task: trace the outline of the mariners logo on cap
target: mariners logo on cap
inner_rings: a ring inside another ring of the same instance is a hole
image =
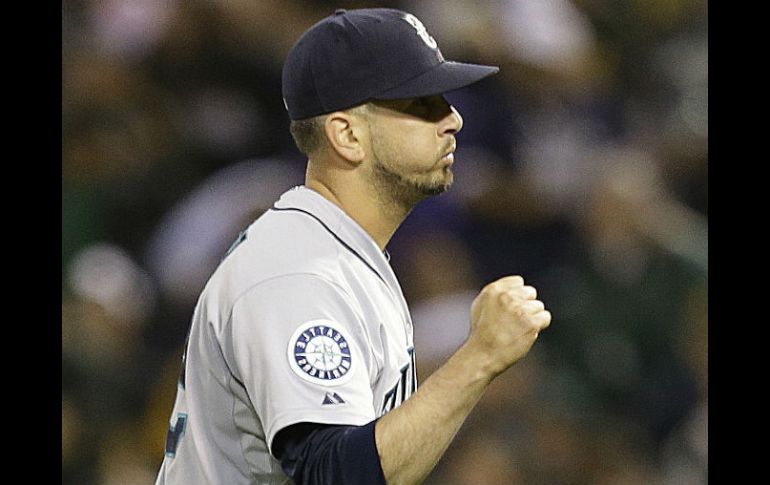
[[[430,35],[422,22],[418,18],[411,14],[407,13],[401,18],[414,27],[421,39],[432,49],[437,49],[437,43],[435,39]]]
[[[327,385],[336,385],[344,383],[350,378],[353,360],[350,342],[344,337],[342,326],[330,320],[314,320],[301,325],[295,332],[290,340],[288,348],[288,357],[291,368],[298,376],[307,381],[318,384]]]

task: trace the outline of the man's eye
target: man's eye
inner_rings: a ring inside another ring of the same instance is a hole
[[[442,97],[424,97],[414,99],[407,109],[407,112],[418,117],[433,121],[438,120],[447,115],[451,108]]]
[[[411,102],[407,108],[408,111],[413,112],[419,113],[423,113],[430,109],[431,105],[429,98],[416,98]]]

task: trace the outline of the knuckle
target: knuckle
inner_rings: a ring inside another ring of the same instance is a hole
[[[508,305],[508,312],[520,319],[529,319],[529,313],[524,305],[520,301],[512,300]]]
[[[543,328],[547,328],[550,324],[552,319],[552,315],[551,314],[548,310],[544,310],[543,313]]]
[[[510,276],[500,280],[501,284],[507,289],[518,288],[524,285],[524,279],[520,276]]]
[[[479,298],[483,299],[487,298],[495,292],[495,290],[493,284],[489,284],[485,286],[484,286],[480,292],[479,294]]]
[[[517,299],[515,295],[508,293],[503,293],[501,297],[501,301],[502,301],[509,305],[514,305],[516,304],[518,299]]]
[[[496,293],[500,291],[501,286],[499,282],[500,281],[495,281],[488,284],[484,287],[482,291],[488,293]]]
[[[518,287],[523,285],[524,281],[522,277],[517,275],[509,276],[503,277],[495,281],[494,283],[504,288]]]

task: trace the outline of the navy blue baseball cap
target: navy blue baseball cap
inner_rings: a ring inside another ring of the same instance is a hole
[[[401,10],[382,8],[347,10],[341,9],[315,24],[302,35],[291,49],[283,66],[282,79],[282,92],[286,108],[292,121],[349,108],[373,99],[387,100],[431,96],[467,86],[499,71],[499,67],[449,61],[445,60],[435,40],[416,17]]]

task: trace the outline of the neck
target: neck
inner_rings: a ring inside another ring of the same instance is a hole
[[[381,250],[384,250],[393,235],[409,213],[412,207],[404,207],[392,201],[382,200],[375,191],[358,184],[333,184],[308,174],[305,181],[305,186],[315,191],[325,198],[339,207],[363,228],[372,238]]]

